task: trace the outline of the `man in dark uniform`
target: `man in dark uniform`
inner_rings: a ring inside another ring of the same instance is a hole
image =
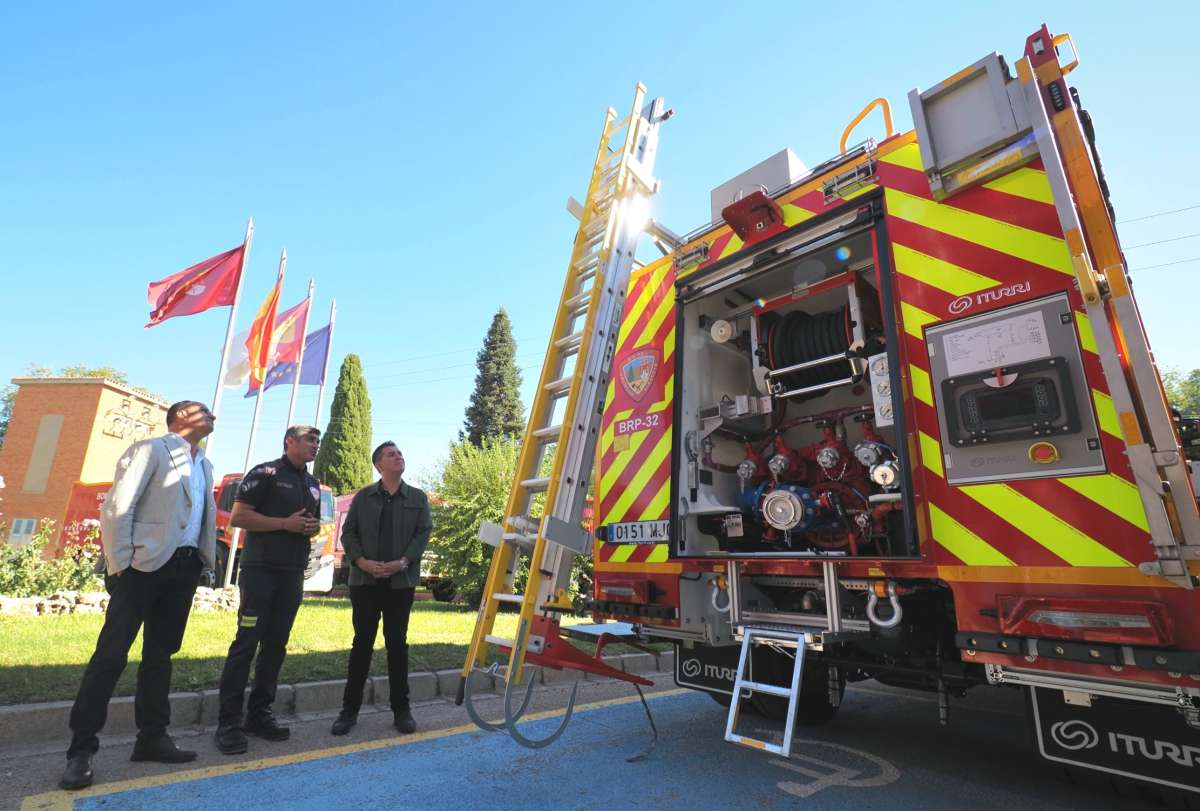
[[[332,729],[334,735],[345,735],[355,725],[362,701],[380,618],[383,622],[388,665],[391,707],[396,729],[407,734],[417,730],[408,701],[408,662],[407,629],[415,588],[419,584],[420,560],[430,537],[432,525],[426,493],[402,481],[406,460],[393,442],[386,442],[375,449],[371,458],[382,479],[358,492],[353,498],[343,525],[342,541],[346,559],[351,563],[349,582],[354,633],[342,710]]]
[[[283,457],[254,467],[240,483],[229,524],[247,532],[240,563],[238,629],[227,656],[220,681],[218,727],[215,738],[218,749],[225,754],[238,754],[248,750],[246,732],[273,741],[287,740],[291,731],[276,721],[271,710],[290,632],[303,595],[304,574],[310,551],[310,538],[319,531],[320,499],[319,481],[307,472],[306,464],[315,458],[321,432],[313,426],[296,425],[286,429]],[[254,685],[243,717],[243,696],[257,652]]]

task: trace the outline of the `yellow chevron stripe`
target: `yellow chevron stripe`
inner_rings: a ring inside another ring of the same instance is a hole
[[[1145,510],[1136,485],[1118,476],[1111,474],[1070,477],[1058,479],[1061,483],[1089,499],[1144,531],[1149,533],[1149,528]]]
[[[670,490],[671,480],[669,476],[663,483],[653,498],[637,519],[641,521],[660,520],[666,517],[669,506],[670,498]]]
[[[673,316],[675,304],[674,296],[668,292],[663,298],[640,334],[632,346],[636,348],[650,343],[661,326],[668,316]]]
[[[880,161],[920,171],[925,171],[921,160],[919,147],[917,143],[913,142],[879,157]]]
[[[654,294],[658,290],[671,267],[670,263],[665,263],[655,271],[640,292],[635,301],[630,302],[622,317],[622,324],[618,336],[617,352],[623,348],[631,333],[642,314],[650,304]],[[664,299],[673,299],[673,295],[665,295]]]
[[[984,246],[1070,276],[1074,274],[1064,240],[988,217],[937,203],[889,187],[884,193],[888,214],[931,229]]]
[[[1052,205],[1054,204],[1052,191],[1045,172],[1027,167],[1023,167],[982,185],[986,188],[1034,201]]]
[[[1081,348],[1090,353],[1098,354],[1098,350],[1094,334],[1091,327],[1089,318],[1085,313],[1076,312],[1075,316],[1080,342]]]
[[[630,444],[628,449],[617,454],[608,470],[604,472],[600,484],[600,489],[604,492],[610,492],[618,479],[637,451],[650,435],[649,429],[644,429],[630,435]]]
[[[998,286],[1000,281],[920,252],[895,242],[893,248],[896,270],[900,273],[937,288],[955,296],[960,296]]]
[[[919,439],[920,453],[924,466],[940,477],[944,477],[944,471],[942,455],[939,442],[924,432],[919,432]]]
[[[605,523],[615,521],[626,514],[639,492],[644,488],[649,480],[661,463],[669,454],[671,446],[671,429],[664,431],[659,441],[631,481],[627,484],[623,493],[620,498],[614,505]]]
[[[929,507],[932,533],[935,540],[967,565],[1012,566],[1017,565],[1000,552],[935,505],[930,502]]]
[[[645,563],[660,563],[668,561],[669,548],[668,544],[657,544],[646,560]]]
[[[617,548],[609,559],[609,562],[617,563],[626,562],[636,549],[637,545],[633,544],[621,544]]]
[[[914,337],[923,340],[922,328],[926,325],[936,323],[942,319],[903,301],[901,301],[901,316],[905,331]]]
[[[790,204],[784,204],[782,207],[784,218],[784,224],[789,227],[798,223],[803,222],[817,215],[815,212]]]
[[[960,487],[961,491],[1001,518],[1031,537],[1038,543],[1073,566],[1128,567],[1133,565],[1101,543],[1074,526],[1066,522],[1036,502],[1004,484],[980,484]]]
[[[743,240],[734,233],[731,232],[731,237],[729,241],[722,250],[719,256],[714,259],[722,259],[735,253],[741,249],[743,245]]]
[[[615,427],[616,423],[627,418],[632,415],[633,409],[628,409],[617,412],[614,417],[601,436],[599,453],[601,456],[607,452],[611,445],[615,437]]]
[[[875,190],[878,188],[878,184],[871,183],[853,191],[839,194],[839,197],[844,201],[849,201]]]
[[[930,377],[926,371],[915,365],[910,364],[909,369],[910,383],[912,390],[913,396],[922,402],[930,406],[934,406]]]
[[[1093,389],[1092,394],[1098,420],[1101,430],[1124,441],[1124,436],[1116,409],[1110,396]]]

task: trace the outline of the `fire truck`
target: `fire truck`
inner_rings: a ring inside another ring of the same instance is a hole
[[[1024,690],[1038,752],[1049,760],[1199,792],[1200,722],[1200,516],[1178,427],[1165,398],[1132,290],[1089,114],[1066,77],[1080,65],[1071,38],[1040,27],[1013,61],[993,52],[908,96],[914,130],[894,133],[888,101],[876,98],[845,128],[837,155],[809,169],[786,150],[712,190],[711,220],[683,237],[645,217],[660,126],[671,116],[661,99],[647,102],[641,85],[626,119],[609,110],[584,203],[568,203],[580,223],[505,519],[479,532],[496,549],[460,692],[476,722],[536,748],[557,738],[531,739],[520,728],[524,665],[577,669],[647,684],[607,666],[599,654],[606,641],[626,635],[676,645],[676,680],[729,706],[725,740],[788,757],[795,726],[833,721],[847,683],[866,679],[935,694],[943,724],[953,696],[995,685]],[[504,724],[487,723],[471,708],[472,673],[493,655],[506,687]],[[561,619],[573,609],[605,622],[593,656],[568,643]],[[570,560],[581,553],[594,556],[594,589],[581,603],[566,592]],[[767,741],[737,731],[747,707],[782,722],[782,735]],[[495,614],[506,603],[520,608],[516,638],[494,635]],[[885,135],[851,146],[852,132],[878,109]],[[580,505],[594,490],[598,520],[594,535],[580,529]],[[641,233],[664,255],[643,265],[633,257]],[[524,558],[531,574],[523,594],[513,593],[514,573]]]

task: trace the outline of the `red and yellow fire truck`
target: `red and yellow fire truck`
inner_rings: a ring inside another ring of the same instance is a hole
[[[895,134],[886,100],[873,101],[843,133],[839,155],[808,170],[787,150],[712,191],[712,221],[682,238],[652,223],[648,231],[666,254],[619,279],[619,328],[602,354],[606,384],[594,447],[598,528],[590,550],[552,509],[563,490],[588,486],[569,452],[549,481],[530,477],[515,485],[505,526],[480,531],[498,550],[465,676],[491,645],[510,652],[510,691],[524,662],[607,673],[597,658],[582,662],[559,644],[561,550],[594,554],[594,591],[585,606],[597,619],[629,622],[639,638],[676,643],[676,680],[731,705],[725,739],[787,756],[795,724],[823,723],[835,717],[846,682],[866,679],[936,693],[944,721],[952,695],[994,684],[1027,690],[1040,753],[1050,759],[1197,790],[1200,749],[1200,516],[1180,438],[1153,363],[1120,246],[1090,117],[1065,77],[1079,65],[1072,42],[1041,27],[1011,63],[995,52],[908,97],[915,131]],[[614,195],[652,195],[647,142],[667,115],[638,97],[630,123],[628,186],[597,197],[613,148],[603,149],[582,215],[563,303],[570,306],[589,239],[617,245],[593,264],[614,268],[621,225],[590,226],[588,217]],[[546,392],[571,391],[563,429],[588,430],[584,380],[565,382],[555,337],[547,354]],[[785,723],[781,742],[756,740],[736,731],[745,702]],[[527,550],[540,562],[524,597],[504,593],[514,557]],[[515,641],[489,635],[498,602],[521,603],[521,629]],[[887,136],[849,147],[850,133],[875,108],[882,112]],[[526,445],[553,434],[535,403]],[[605,314],[588,311],[582,334],[602,341]],[[531,491],[548,490],[546,515],[525,512]]]

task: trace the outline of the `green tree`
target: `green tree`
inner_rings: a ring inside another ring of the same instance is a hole
[[[342,364],[327,427],[324,432],[314,466],[314,476],[331,487],[336,494],[352,492],[369,484],[374,477],[370,456],[372,451],[371,405],[359,356],[348,353]]]
[[[102,366],[92,367],[81,364],[76,364],[60,368],[57,374],[51,369],[37,364],[29,364],[25,372],[25,377],[56,377],[79,378],[104,377],[123,385],[128,385],[126,372],[110,366]],[[2,447],[11,417],[18,386],[8,385],[0,393],[0,447]]]
[[[462,597],[471,605],[477,605],[482,594],[493,551],[478,538],[478,530],[482,522],[501,523],[510,487],[518,462],[519,442],[510,436],[485,437],[478,447],[465,439],[450,446],[449,456],[428,486],[431,493],[433,528],[429,548],[437,557],[437,572],[451,579]]]
[[[1186,415],[1195,415],[1200,414],[1200,369],[1194,369],[1185,376],[1179,369],[1168,369],[1163,373],[1162,378],[1170,403],[1182,413]]]
[[[478,447],[486,437],[521,436],[525,429],[524,411],[520,397],[521,374],[516,364],[516,343],[512,333],[511,322],[504,309],[500,308],[494,317],[486,335],[483,347],[477,355],[475,386],[466,414],[464,429],[459,435]]]

